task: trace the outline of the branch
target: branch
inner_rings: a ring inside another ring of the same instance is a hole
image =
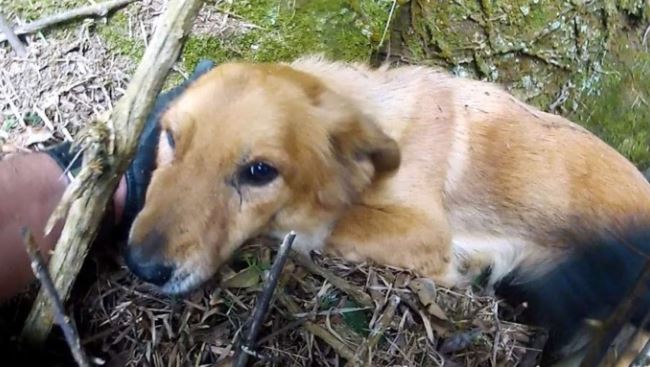
[[[68,212],[67,219],[49,266],[55,284],[63,300],[67,298],[91,244],[96,235],[105,210],[120,180],[131,161],[147,117],[171,67],[178,58],[182,44],[202,4],[203,0],[168,0],[166,11],[160,16],[156,29],[141,61],[124,95],[117,103],[106,123],[92,129],[84,142],[84,165],[78,177],[68,186],[59,205],[50,218],[46,231]],[[29,341],[36,343],[42,342],[50,331],[53,319],[47,297],[40,291],[21,334]]]
[[[322,327],[310,321],[306,321],[303,326],[306,330],[319,338],[335,350],[338,355],[347,360],[351,360],[354,359],[354,352],[346,345],[339,340],[331,333]],[[299,307],[287,294],[283,293],[278,296],[278,301],[286,307],[290,314],[296,315],[300,311]]]
[[[39,248],[31,232],[27,229],[23,227],[23,241],[31,261],[32,270],[36,277],[40,282],[47,295],[52,302],[55,320],[62,330],[66,341],[77,364],[82,367],[90,366],[86,355],[81,347],[79,335],[75,327],[71,322],[69,317],[65,315],[64,307],[50,276]]]
[[[78,18],[94,16],[102,17],[107,15],[111,10],[122,7],[136,0],[112,0],[106,2],[73,9],[46,17],[16,28],[13,32],[17,35],[31,34],[51,26]],[[6,36],[0,35],[0,42],[9,40]]]
[[[0,12],[0,33],[1,31],[0,37],[3,37],[3,33],[6,40],[8,40],[11,45],[14,49],[16,53],[19,57],[23,57],[28,53],[24,45],[16,35],[13,30],[11,26],[5,17]]]
[[[630,365],[632,367],[642,367],[650,365],[650,341],[649,339],[647,343],[646,343],[641,351],[636,357]]]
[[[248,333],[239,350],[234,367],[245,367],[249,356],[254,347],[257,335],[267,313],[271,299],[278,282],[282,270],[286,262],[288,255],[296,236],[292,230],[284,239],[280,247],[275,260],[270,270],[263,289],[257,301],[252,317],[252,321]]]
[[[544,330],[539,330],[535,335],[532,344],[525,354],[520,365],[522,367],[534,367],[538,365],[537,361],[538,357],[542,352],[547,341],[549,336],[548,331]]]
[[[612,315],[604,324],[600,333],[596,336],[587,350],[587,352],[580,366],[585,367],[599,366],[608,350],[612,342],[620,332],[626,322],[631,314],[634,307],[642,302],[639,300],[645,295],[648,290],[648,283],[650,280],[650,260],[647,260],[642,271],[633,287],[626,296],[620,303]]]
[[[392,295],[389,300],[388,304],[378,320],[377,323],[373,328],[370,334],[363,342],[356,351],[353,359],[348,361],[346,366],[356,366],[361,365],[369,353],[371,349],[375,347],[392,321],[396,310],[401,301],[400,297],[396,295]],[[368,365],[371,365],[371,358]]]
[[[365,307],[374,307],[374,303],[369,295],[340,277],[321,267],[316,264],[308,257],[303,254],[293,251],[290,255],[293,261],[310,272],[323,278],[352,298],[358,305]]]

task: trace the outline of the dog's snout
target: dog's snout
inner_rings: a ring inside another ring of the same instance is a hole
[[[143,280],[158,286],[162,286],[168,282],[174,271],[174,267],[167,262],[164,257],[161,250],[164,245],[164,237],[155,231],[150,234],[140,243],[129,243],[125,253],[125,261],[129,269],[137,276]]]

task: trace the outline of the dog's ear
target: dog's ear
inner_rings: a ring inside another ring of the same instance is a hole
[[[342,203],[349,203],[366,188],[378,177],[396,170],[400,164],[400,151],[397,143],[387,135],[371,120],[365,117],[359,118],[348,118],[336,124],[335,129],[329,131],[329,137],[331,148],[336,157],[339,168],[338,180],[326,180],[327,184],[318,192],[319,203],[325,206],[337,207]]]
[[[386,173],[396,170],[399,167],[401,158],[400,151],[397,143],[380,129],[375,122],[365,116],[356,116],[348,119],[342,124],[337,124],[336,130],[330,133],[330,138],[337,154],[341,158],[345,161],[360,161],[369,160],[373,166],[375,175]]]

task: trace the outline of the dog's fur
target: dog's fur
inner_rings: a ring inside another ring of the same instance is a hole
[[[162,288],[171,294],[191,290],[213,275],[244,241],[260,234],[281,236],[294,229],[298,234],[295,247],[304,251],[321,250],[355,261],[369,261],[411,269],[445,286],[463,287],[487,272],[488,285],[514,292],[504,286],[546,278],[577,250],[597,246],[590,241],[604,233],[627,233],[629,222],[642,229],[650,228],[650,185],[630,162],[585,129],[561,117],[543,112],[523,103],[495,85],[454,77],[444,72],[413,66],[374,69],[309,57],[287,64],[223,64],[199,79],[176,100],[162,118],[163,131],[158,148],[158,167],[154,172],[144,208],[134,222],[129,240],[131,248],[155,241],[155,254],[176,268],[172,277]],[[237,178],[242,166],[254,161],[268,162],[280,172],[278,178],[263,186],[249,186]],[[601,271],[612,275],[623,263],[614,261]],[[581,287],[590,288],[595,280],[582,279]],[[620,288],[629,286],[627,278]]]

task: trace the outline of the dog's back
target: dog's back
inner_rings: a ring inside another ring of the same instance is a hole
[[[602,319],[609,315],[637,278],[650,252],[650,186],[639,171],[624,157],[585,129],[561,117],[540,111],[517,100],[509,94],[491,84],[452,77],[446,73],[418,67],[373,70],[307,59],[298,63],[298,67],[314,73],[343,91],[363,86],[355,96],[386,132],[400,144],[402,159],[400,170],[386,184],[367,195],[384,199],[396,193],[409,205],[418,207],[440,191],[450,228],[453,253],[465,281],[488,272],[490,285],[496,285],[497,294],[514,304],[527,302],[530,306],[524,315],[528,321],[549,327],[552,333],[546,355],[547,361],[563,353],[562,347],[579,336],[586,319]],[[650,305],[650,292],[635,308],[632,321],[638,325]],[[389,259],[394,248],[386,246],[376,250],[386,252]],[[419,188],[424,181],[429,189]]]

